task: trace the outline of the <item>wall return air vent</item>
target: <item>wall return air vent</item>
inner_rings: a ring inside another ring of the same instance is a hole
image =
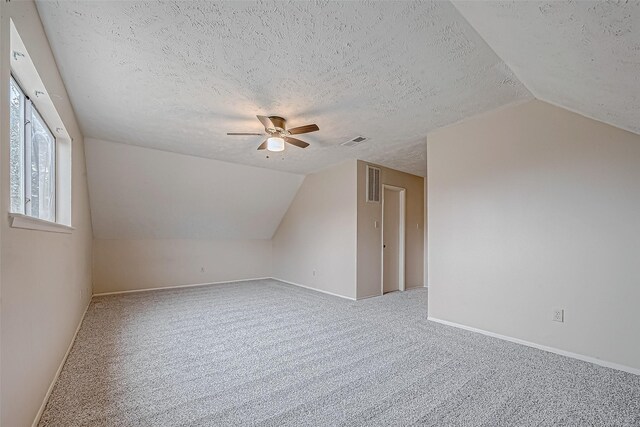
[[[352,139],[342,143],[340,145],[347,147],[353,147],[358,145],[362,143],[368,139],[369,138],[367,138],[363,136],[359,136]]]
[[[367,188],[366,197],[366,202],[380,202],[380,169],[378,168],[367,165],[366,172],[366,190]]]

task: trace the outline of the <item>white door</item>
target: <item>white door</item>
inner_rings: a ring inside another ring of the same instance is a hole
[[[401,222],[401,191],[383,186],[383,269],[383,293],[397,291],[401,289],[400,282],[400,252],[401,238],[400,234]]]

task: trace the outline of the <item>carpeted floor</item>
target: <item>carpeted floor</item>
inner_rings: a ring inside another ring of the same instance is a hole
[[[640,377],[427,321],[427,290],[420,289],[354,302],[269,280],[100,297],[94,298],[41,420],[40,426],[218,426],[241,425],[282,426],[420,425],[443,426],[640,426]]]

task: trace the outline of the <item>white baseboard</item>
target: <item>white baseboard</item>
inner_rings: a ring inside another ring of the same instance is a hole
[[[56,383],[73,346],[75,342],[78,333],[83,322],[91,302],[90,300],[83,313],[81,317],[71,341],[53,378],[47,391],[45,395],[42,403],[31,426],[36,427],[39,423],[51,394]]]
[[[383,296],[383,294],[375,294],[366,296],[358,297],[357,296],[356,300],[359,301],[372,298],[379,297]]]
[[[140,289],[118,291],[98,293],[93,294],[93,296],[103,296],[119,294],[136,293],[141,292],[174,289],[197,287],[216,285],[230,283],[234,283],[251,281],[260,280],[271,279],[271,277],[261,277],[257,278],[252,278],[235,280],[231,280],[205,283],[197,284],[175,285],[160,287]]]
[[[371,298],[383,296],[386,294],[377,293],[379,294],[374,294],[366,296],[358,297],[355,299],[358,301]],[[406,287],[404,291],[408,291],[416,289],[421,289],[425,288],[426,289],[428,287],[420,286],[412,286],[410,287]]]
[[[601,366],[626,372],[637,375],[640,375],[640,369],[630,367],[616,363],[603,360],[593,357],[567,351],[511,337],[468,326],[432,317],[428,317],[428,320],[477,333],[523,345],[545,351],[572,358],[591,363]]]
[[[270,279],[276,280],[284,283],[303,288],[311,290],[330,295],[350,300],[354,301],[357,299],[350,297],[331,292],[300,284],[274,277],[270,277]]]

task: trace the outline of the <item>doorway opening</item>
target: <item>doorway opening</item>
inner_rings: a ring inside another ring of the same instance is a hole
[[[389,292],[405,290],[405,231],[406,189],[399,187],[382,184],[382,255],[381,278],[381,293],[384,294]]]

